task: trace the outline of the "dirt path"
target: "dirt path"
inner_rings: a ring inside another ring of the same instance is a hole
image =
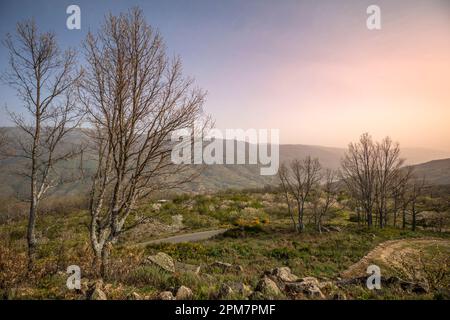
[[[403,254],[421,249],[433,245],[445,246],[450,249],[450,240],[429,238],[421,238],[417,239],[404,239],[387,241],[380,244],[372,250],[358,262],[350,266],[348,269],[341,273],[342,278],[347,279],[365,275],[367,268],[370,264],[376,264],[388,266],[398,266]]]
[[[149,244],[168,243],[194,242],[204,240],[206,240],[221,234],[222,234],[229,229],[217,229],[219,230],[214,230],[198,232],[179,235],[165,238],[161,239],[152,240],[144,242],[137,244],[140,246],[145,246]]]

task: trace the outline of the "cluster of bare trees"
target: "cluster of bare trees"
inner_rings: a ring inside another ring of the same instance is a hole
[[[60,51],[54,33],[40,33],[32,20],[17,24],[16,36],[8,35],[4,43],[10,52],[9,71],[1,78],[15,89],[23,103],[23,112],[10,112],[11,119],[20,131],[14,142],[14,153],[8,155],[25,159],[26,166],[21,174],[29,178],[30,192],[26,200],[30,202],[28,231],[29,269],[33,267],[37,248],[36,225],[40,202],[49,189],[54,188],[61,180],[57,169],[58,163],[83,154],[84,150],[98,163],[92,179],[90,198],[90,235],[92,248],[96,258],[95,264],[105,276],[111,247],[123,232],[143,222],[145,218],[135,217],[135,211],[140,201],[153,192],[173,187],[190,179],[191,175],[179,173],[186,168],[172,165],[169,158],[171,151],[170,136],[176,130],[190,127],[203,118],[202,104],[206,93],[194,86],[193,80],[182,75],[180,59],[168,59],[161,36],[145,22],[142,11],[136,7],[127,13],[116,16],[110,14],[97,34],[89,33],[83,44],[85,65],[78,69],[74,50]],[[65,139],[75,128],[80,130],[82,122],[87,142],[86,149],[67,149]],[[184,177],[182,181],[173,177]]]
[[[348,203],[357,214],[357,218],[359,222],[365,221],[369,227],[376,225],[382,228],[390,223],[396,227],[400,218],[402,228],[406,228],[407,223],[410,219],[412,230],[416,230],[418,216],[424,209],[420,202],[424,193],[425,183],[424,179],[417,179],[414,175],[411,167],[404,167],[404,161],[400,156],[399,144],[393,142],[388,136],[380,142],[374,142],[368,133],[362,135],[357,143],[350,143],[349,147],[342,160],[340,171],[323,170],[318,159],[313,159],[309,156],[302,160],[294,160],[290,163],[281,165],[278,174],[280,184],[294,228],[301,233],[305,227],[305,208],[308,203],[308,211],[312,214],[317,230],[321,232],[324,217],[336,208],[338,192],[344,192],[351,197]]]
[[[400,158],[400,151],[399,144],[393,142],[388,136],[380,142],[374,142],[369,134],[365,133],[360,138],[359,142],[351,143],[342,161],[341,172],[341,178],[347,188],[347,192],[352,196],[356,203],[355,208],[358,214],[358,220],[366,222],[369,227],[375,224],[382,228],[387,225],[390,217],[395,227],[400,213],[402,218],[402,227],[405,228],[408,212],[412,217],[412,230],[416,228],[417,216],[420,211],[417,205],[419,199],[423,193],[425,182],[415,178],[410,167],[404,167],[404,160]]]
[[[318,159],[313,159],[309,156],[302,160],[295,159],[289,164],[282,164],[279,169],[278,174],[281,186],[292,222],[295,230],[300,233],[305,229],[305,205],[308,202],[313,204],[313,209],[315,224],[319,232],[321,232],[323,219],[326,214],[330,212],[337,196],[336,180],[336,174],[330,170],[323,171],[320,163]],[[319,183],[323,180],[325,180],[324,184]]]

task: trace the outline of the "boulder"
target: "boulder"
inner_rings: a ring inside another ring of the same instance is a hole
[[[172,293],[173,292],[167,291],[163,291],[158,294],[157,299],[162,300],[175,300],[175,298]]]
[[[320,283],[316,278],[312,277],[305,277],[296,282],[286,283],[285,289],[288,293],[295,294],[304,294],[312,298],[325,298],[324,294],[320,291]]]
[[[161,252],[160,252],[155,255],[150,256],[144,261],[148,264],[152,264],[155,265],[168,272],[173,273],[175,272],[175,266],[174,261],[170,256],[165,253]]]
[[[217,299],[224,299],[229,297],[234,294],[234,290],[228,285],[223,283],[220,287],[217,293]]]
[[[421,294],[429,292],[429,288],[426,284],[418,283],[407,281],[404,280],[394,276],[392,276],[386,279],[382,278],[381,280],[382,284],[391,285],[399,285],[403,290],[408,291],[415,293]]]
[[[98,280],[93,282],[88,285],[87,295],[87,299],[90,300],[107,300],[106,294],[104,293],[103,288],[103,282],[102,280]]]
[[[280,289],[279,288],[276,283],[267,276],[263,276],[260,280],[258,284],[257,283],[256,291],[260,292],[266,295],[280,295],[281,293]]]
[[[191,289],[185,286],[180,286],[177,291],[176,294],[175,298],[178,300],[191,300],[193,297],[193,293]]]
[[[217,294],[217,298],[221,299],[229,297],[233,295],[234,294],[238,294],[246,298],[250,296],[253,292],[249,286],[241,282],[233,282],[235,283],[226,284],[224,283],[221,285]]]
[[[233,283],[229,286],[233,289],[232,290],[236,292],[240,295],[246,297],[250,296],[253,292],[250,286],[247,285],[241,282],[235,282],[237,283]]]
[[[278,267],[280,268],[276,268],[270,271],[270,274],[275,277],[279,280],[283,282],[294,282],[298,280],[298,277],[292,273],[289,267]]]

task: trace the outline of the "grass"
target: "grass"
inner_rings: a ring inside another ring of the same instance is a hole
[[[162,205],[157,216],[161,223],[170,223],[172,215],[179,214],[183,216],[184,229],[179,232],[190,232],[207,228],[230,227],[229,231],[213,239],[197,243],[161,244],[150,245],[144,248],[134,248],[126,239],[113,249],[111,269],[115,271],[108,281],[111,285],[108,297],[123,299],[133,292],[154,298],[159,291],[173,289],[183,284],[193,290],[195,299],[213,299],[222,284],[242,282],[254,288],[262,274],[274,267],[289,266],[298,277],[314,276],[322,280],[337,279],[340,273],[359,260],[378,244],[387,240],[420,237],[437,237],[450,239],[450,233],[438,233],[420,230],[415,232],[388,227],[383,229],[374,228],[370,230],[351,221],[352,211],[338,210],[328,217],[326,224],[340,225],[342,232],[317,233],[313,226],[308,225],[305,232],[300,235],[293,231],[289,217],[279,195],[230,192],[215,195],[177,196]],[[26,279],[19,273],[13,277],[14,271],[24,269],[26,246],[25,240],[26,220],[22,219],[0,224],[0,239],[3,244],[0,253],[0,272],[3,264],[4,271],[0,278],[0,291],[10,287],[9,298],[80,298],[65,288],[65,268],[71,264],[81,265],[84,277],[89,278],[92,255],[89,244],[88,229],[89,218],[86,211],[78,210],[68,214],[52,212],[39,217],[37,226],[40,242],[38,255],[42,273],[34,279]],[[204,266],[216,261],[238,264],[245,268],[242,274],[224,273],[212,270],[205,274],[182,273],[168,274],[156,268],[142,264],[144,257],[159,252],[165,252],[180,262]],[[361,287],[349,287],[345,293],[348,297],[362,299],[385,299],[412,298],[409,294],[389,289],[379,292],[373,292]],[[140,209],[154,215],[150,204]],[[9,283],[15,276],[18,280],[13,284]],[[230,298],[243,298],[238,293]],[[146,241],[145,236],[140,241]]]

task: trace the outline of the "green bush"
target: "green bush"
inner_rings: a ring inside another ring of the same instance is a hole
[[[295,249],[289,248],[276,248],[269,251],[268,256],[279,260],[287,260],[292,259],[298,257],[298,253]]]

